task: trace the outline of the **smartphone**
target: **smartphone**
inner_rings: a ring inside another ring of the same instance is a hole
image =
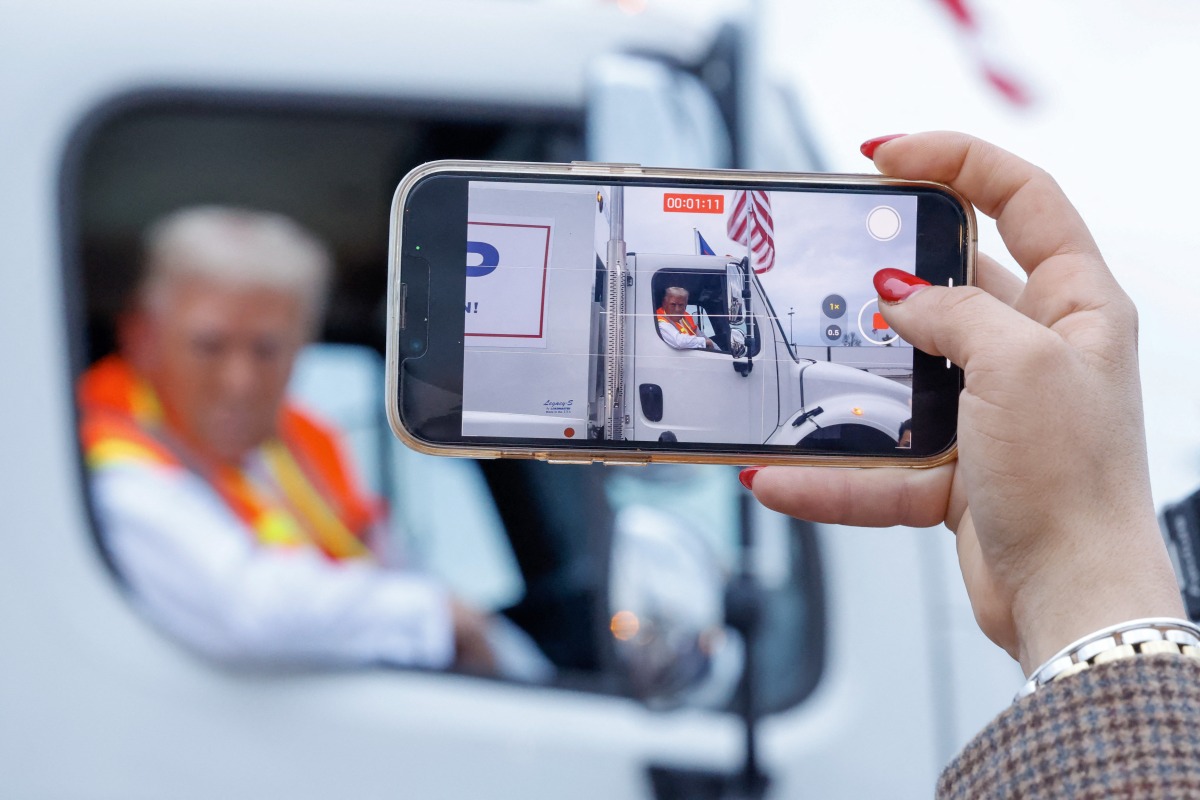
[[[387,357],[387,410],[394,433],[420,452],[457,456],[536,458],[554,462],[894,465],[931,466],[953,458],[962,374],[954,365],[916,350],[887,326],[871,278],[884,266],[905,269],[937,285],[959,285],[973,282],[976,229],[972,208],[947,186],[872,176],[646,168],[634,165],[442,161],[417,167],[398,186],[392,206]]]

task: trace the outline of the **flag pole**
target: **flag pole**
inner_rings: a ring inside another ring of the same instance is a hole
[[[746,272],[743,277],[742,300],[743,312],[746,323],[746,333],[745,337],[746,349],[746,370],[742,376],[747,376],[753,368],[753,353],[756,337],[756,329],[751,309],[751,283],[754,273],[754,262],[752,246],[753,238],[757,223],[753,190],[746,190],[746,198],[748,221],[746,232]],[[748,411],[752,417],[752,411]]]
[[[748,265],[752,272],[754,269],[754,261],[752,249],[753,238],[757,223],[753,190],[747,190],[746,201],[747,199],[748,221],[746,232],[746,241]]]

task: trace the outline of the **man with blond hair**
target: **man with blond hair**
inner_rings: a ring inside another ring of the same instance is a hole
[[[290,219],[276,214],[219,207],[196,207],[174,212],[146,234],[145,272],[131,309],[118,321],[118,352],[96,363],[79,381],[83,440],[104,544],[142,612],[175,638],[215,660],[237,664],[399,665],[492,672],[496,664],[488,641],[489,619],[452,598],[438,583],[414,573],[383,569],[373,556],[369,541],[381,522],[380,505],[362,490],[333,431],[287,402],[285,392],[296,356],[317,329],[332,262],[325,246]]]
[[[694,319],[687,310],[689,294],[683,287],[673,286],[665,290],[662,304],[656,311],[656,321],[660,335],[672,348],[681,350],[692,349],[719,350],[712,339],[701,335]]]

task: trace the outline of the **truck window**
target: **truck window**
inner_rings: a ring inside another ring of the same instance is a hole
[[[514,461],[490,462],[422,457],[395,442],[383,421],[382,396],[388,211],[395,184],[413,165],[437,158],[496,158],[555,162],[584,158],[581,115],[557,109],[513,115],[485,107],[449,119],[427,108],[297,97],[195,92],[157,92],[124,97],[95,112],[72,141],[62,172],[63,246],[68,294],[77,302],[79,326],[69,339],[77,376],[117,348],[116,322],[126,309],[137,280],[141,237],[146,225],[175,209],[204,202],[286,213],[329,244],[336,265],[322,328],[293,373],[292,392],[304,405],[343,432],[360,476],[389,505],[392,542],[402,561],[418,565],[462,598],[504,616],[527,634],[559,671],[554,686],[600,693],[624,693],[608,618],[609,559],[616,514],[633,504],[665,505],[687,487],[656,474],[616,476],[613,470]],[[783,557],[763,575],[771,599],[761,669],[774,674],[770,708],[784,708],[803,699],[820,678],[823,625],[819,564],[810,529],[778,518],[787,535],[763,534]],[[727,485],[718,509],[694,508],[706,518],[704,534],[722,559],[737,536],[729,510],[735,479],[726,469],[697,471],[704,485]],[[693,275],[696,314],[718,338],[730,336],[721,270]],[[103,523],[93,527],[100,554],[106,553]],[[126,579],[117,563],[109,563],[118,582]]]
[[[71,341],[79,374],[116,350],[116,321],[125,312],[138,277],[142,234],[148,225],[174,209],[201,204],[261,209],[287,215],[318,236],[331,248],[335,268],[319,340],[298,358],[291,386],[292,397],[342,434],[359,473],[373,492],[387,501],[390,517],[384,551],[431,576],[467,602],[517,620],[513,608],[526,608],[523,628],[565,596],[544,588],[544,564],[520,549],[545,549],[533,536],[512,538],[490,483],[476,462],[425,459],[395,443],[383,420],[382,402],[388,210],[396,183],[414,165],[434,158],[503,158],[558,161],[582,158],[582,118],[559,110],[510,114],[485,108],[457,119],[406,106],[306,98],[195,92],[154,92],[121,98],[94,113],[72,143],[63,172],[65,266],[86,327]],[[559,668],[591,675],[581,685],[604,688],[613,682],[601,678],[597,646],[590,644],[591,658],[567,653],[551,631],[536,631],[542,652],[564,657]],[[597,632],[590,620],[563,620],[561,626]],[[96,536],[102,554],[107,552],[103,519],[97,514]],[[118,562],[112,561],[116,579],[129,583]],[[530,604],[530,586],[543,592]]]
[[[724,266],[710,270],[691,270],[670,268],[657,271],[650,282],[650,290],[655,309],[662,309],[668,288],[677,287],[684,289],[688,294],[687,312],[699,334],[711,339],[723,353],[729,354],[738,349],[734,341],[746,342],[751,345],[748,355],[757,357],[762,345],[755,313],[746,315],[738,308],[730,308],[728,284]],[[656,325],[657,334],[662,338],[662,329]]]

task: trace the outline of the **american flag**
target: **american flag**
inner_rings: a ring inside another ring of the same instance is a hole
[[[772,268],[775,258],[775,250],[773,234],[773,220],[768,193],[764,191],[753,191],[739,190],[734,193],[732,211],[727,221],[727,230],[729,239],[749,247],[752,255],[752,264],[756,273],[764,273]]]
[[[991,38],[967,0],[936,0],[948,12],[976,61],[985,80],[1010,103],[1017,106],[1028,106],[1033,104],[1033,93],[1023,80],[1006,66],[1001,59],[996,58],[995,48],[989,45]]]

